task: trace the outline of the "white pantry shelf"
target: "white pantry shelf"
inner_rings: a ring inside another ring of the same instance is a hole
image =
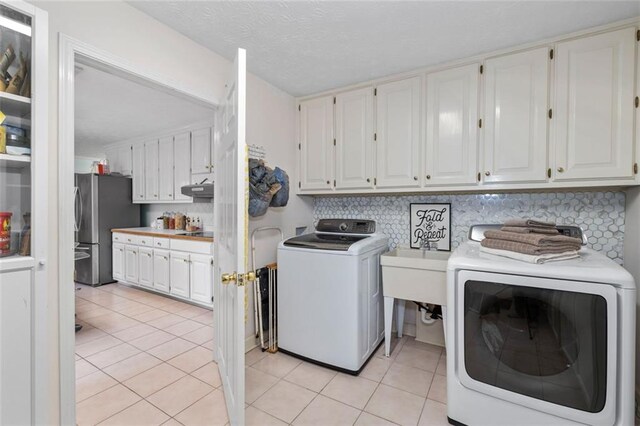
[[[27,156],[4,154],[0,154],[0,169],[15,168],[21,168],[30,167],[31,161],[31,156]]]
[[[31,112],[31,99],[26,97],[11,94],[4,92],[0,92],[0,110],[5,116],[19,117],[21,118],[29,116]]]

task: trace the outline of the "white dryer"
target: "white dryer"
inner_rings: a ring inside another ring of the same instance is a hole
[[[357,375],[384,338],[383,304],[380,267],[380,255],[388,250],[388,238],[382,234],[375,233],[375,222],[366,220],[332,219],[321,219],[316,227],[316,232],[295,237],[280,243],[278,250],[278,344],[279,350],[313,362]]]
[[[447,409],[450,424],[471,425],[634,425],[635,308],[636,290],[633,278],[627,271],[600,253],[587,248],[582,248],[580,259],[538,265],[480,253],[478,242],[489,225],[483,225],[470,230],[470,241],[461,244],[449,258],[447,274]],[[578,227],[561,227],[562,233],[583,236]]]

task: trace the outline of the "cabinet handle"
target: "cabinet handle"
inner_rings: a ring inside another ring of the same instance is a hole
[[[326,182],[327,185],[330,185],[330,181],[328,179]]]
[[[426,175],[426,179],[428,180],[432,178],[431,177],[430,175]]]
[[[368,178],[366,180],[368,184],[370,182],[370,178]]]
[[[417,181],[419,179],[417,178],[419,177],[415,176],[413,177],[414,181]]]
[[[164,256],[163,257],[164,260],[168,260],[168,257]]]
[[[564,168],[562,167],[558,167],[557,170],[559,173],[563,173],[564,172]]]
[[[171,195],[173,194],[168,194],[169,197],[173,196]]]
[[[128,242],[131,242],[131,239],[127,239]]]
[[[485,171],[485,176],[490,176],[491,172],[490,174],[490,171]]]
[[[189,263],[189,260],[185,259],[182,260],[186,263]]]
[[[146,244],[146,241],[144,240],[140,241],[143,243],[141,244]]]

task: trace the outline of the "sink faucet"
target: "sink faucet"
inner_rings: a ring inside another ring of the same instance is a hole
[[[422,237],[420,244],[420,248],[425,251],[429,250],[437,250],[437,244],[439,240],[434,238],[429,238],[425,236]]]

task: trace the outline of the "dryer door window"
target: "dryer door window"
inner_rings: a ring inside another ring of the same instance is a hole
[[[492,282],[468,280],[464,286],[464,362],[467,374],[474,380],[526,396],[592,413],[600,412],[605,407],[607,386],[607,303],[604,297],[593,294]]]

